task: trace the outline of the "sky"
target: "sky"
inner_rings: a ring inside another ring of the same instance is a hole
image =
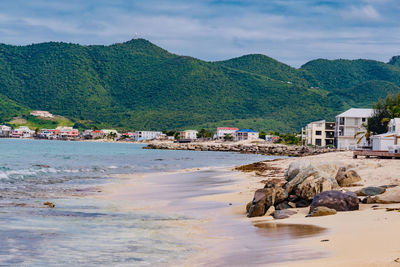
[[[59,41],[83,44],[100,44],[107,45],[127,41],[134,38],[135,34],[175,54],[190,56],[209,61],[223,60],[252,53],[263,54],[295,67],[299,67],[309,61],[318,58],[336,59],[341,58],[351,59],[364,58],[387,62],[393,55],[400,55],[400,0],[339,0],[335,1],[299,0],[197,0],[17,0],[0,0],[0,43],[19,45],[52,41]]]

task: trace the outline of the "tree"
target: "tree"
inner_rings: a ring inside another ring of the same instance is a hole
[[[213,137],[213,133],[211,131],[205,130],[203,127],[198,133],[198,138],[211,138]]]
[[[227,141],[232,141],[233,140],[233,136],[229,134],[227,134],[224,136],[224,140]]]

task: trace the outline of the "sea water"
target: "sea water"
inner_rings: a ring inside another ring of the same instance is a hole
[[[141,144],[53,141],[0,139],[0,265],[31,266],[136,266],[170,265],[198,253],[197,248],[191,246],[189,241],[175,234],[181,230],[178,224],[171,222],[198,220],[195,216],[177,212],[122,211],[105,199],[93,197],[101,193],[99,187],[115,182],[114,174],[149,174],[163,172],[170,172],[189,168],[224,167],[239,165],[272,158],[267,156],[224,152],[203,152],[189,151],[145,150]],[[177,201],[185,196],[199,193],[208,194],[200,187],[211,186],[215,183],[224,183],[223,179],[219,180],[206,171],[195,176],[180,180],[181,194],[176,196]],[[47,201],[57,204],[54,209],[42,204]],[[151,201],[152,195],[142,195],[143,200]]]

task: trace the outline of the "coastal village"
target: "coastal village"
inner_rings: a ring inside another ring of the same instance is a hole
[[[249,142],[260,141],[269,144],[279,143],[281,140],[280,136],[269,134],[261,134],[251,129],[241,129],[234,127],[218,127],[214,133],[210,133],[209,137],[204,136],[197,130],[191,129],[183,130],[178,132],[146,131],[139,130],[132,132],[125,132],[121,133],[114,129],[91,129],[80,131],[71,127],[63,126],[59,126],[54,129],[31,129],[26,126],[20,126],[14,129],[6,125],[0,125],[0,138],[28,138],[58,140],[100,140],[127,141],[140,142],[159,141],[179,143],[207,142],[211,141],[222,142]],[[349,110],[337,115],[334,122],[331,122],[323,120],[311,122],[301,129],[300,133],[294,134],[298,139],[301,146],[317,148],[321,149],[325,148],[341,150],[366,150],[393,153],[399,153],[400,149],[400,118],[394,118],[389,121],[387,133],[377,135],[367,136],[366,124],[368,120],[373,114],[374,109],[350,108]],[[31,112],[30,115],[41,118],[52,118],[55,116],[47,111],[41,111],[37,110]]]

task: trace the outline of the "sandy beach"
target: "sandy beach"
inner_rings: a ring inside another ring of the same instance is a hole
[[[400,211],[386,211],[387,207],[399,208],[400,204],[379,204],[373,208],[371,204],[360,204],[360,211],[343,212],[330,216],[306,218],[309,208],[295,208],[296,214],[287,219],[275,220],[270,216],[246,218],[245,205],[252,199],[255,190],[263,187],[266,179],[283,179],[285,171],[291,162],[305,160],[313,162],[325,162],[352,165],[362,178],[359,187],[349,187],[345,189],[354,191],[362,187],[395,184],[400,184],[400,162],[395,160],[375,159],[352,159],[352,152],[336,152],[307,157],[282,159],[269,162],[267,170],[258,173],[252,172],[247,173],[228,170],[221,170],[211,174],[216,176],[216,181],[204,187],[200,187],[197,194],[186,194],[189,187],[181,188],[177,191],[176,187],[183,187],[181,175],[210,172],[207,168],[183,170],[179,172],[158,174],[169,178],[169,180],[178,179],[176,183],[159,183],[160,179],[144,175],[129,175],[119,176],[121,183],[104,186],[101,197],[114,200],[121,209],[181,212],[189,216],[201,215],[202,220],[190,220],[183,223],[177,221],[176,224],[181,224],[183,235],[193,240],[199,250],[198,255],[182,263],[183,266],[192,266],[212,264],[221,266],[227,263],[249,266],[278,266],[399,266],[397,260],[400,256],[400,230]],[[268,254],[268,245],[263,237],[275,232],[282,236],[283,243],[279,245],[274,257]],[[257,259],[253,261],[239,261],[245,257]],[[148,195],[155,196],[151,202],[145,200]],[[305,229],[303,233],[298,233],[298,229]],[[296,230],[292,225],[300,225]],[[316,227],[307,229],[303,227]]]

